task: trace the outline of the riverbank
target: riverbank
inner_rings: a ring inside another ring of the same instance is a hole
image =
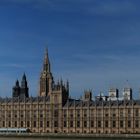
[[[16,133],[18,134],[14,133],[16,134],[4,133],[6,134],[0,134],[0,137],[16,137],[21,138],[19,137],[24,138],[22,137],[27,138],[48,138],[57,139],[55,138],[60,139],[58,138],[63,139],[87,139],[85,138],[90,139],[94,139],[92,138],[101,139],[105,138],[109,139],[113,139],[111,138],[116,139],[140,139],[140,134],[48,134],[40,133],[42,134],[34,133]]]

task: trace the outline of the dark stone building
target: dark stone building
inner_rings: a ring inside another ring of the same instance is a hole
[[[22,78],[21,85],[21,87],[20,87],[18,79],[16,82],[15,86],[13,88],[13,94],[12,92],[13,98],[18,98],[16,97],[21,98],[28,98],[29,96],[28,89],[29,91],[28,87],[25,73]]]

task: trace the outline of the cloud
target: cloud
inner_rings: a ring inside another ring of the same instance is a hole
[[[87,14],[91,14],[102,15],[122,15],[126,13],[136,12],[139,7],[137,6],[137,2],[133,2],[129,0],[114,0],[116,1],[109,0],[103,1],[105,0],[96,1],[98,0],[75,0],[77,1],[73,0],[1,0],[0,3],[0,5],[17,5],[32,6],[32,8],[40,9],[41,10],[45,9],[49,7],[54,11],[67,12],[77,12],[75,11],[85,14],[87,11]]]
[[[4,67],[17,68],[23,68],[25,67],[21,64],[11,63],[7,64],[3,64],[3,66],[1,63],[0,67]]]
[[[95,0],[93,4],[89,5],[89,8],[86,10],[90,12],[89,13],[93,14],[102,15],[116,15],[120,16],[125,14],[128,13],[126,14],[130,13],[129,14],[133,12],[136,12],[137,7],[137,3],[133,2],[129,0],[114,0],[116,1],[109,0],[105,1],[101,0],[102,1],[99,1],[95,3]]]
[[[48,4],[49,0],[1,0],[0,3],[3,4]]]

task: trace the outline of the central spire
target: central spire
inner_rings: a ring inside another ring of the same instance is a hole
[[[48,52],[48,48],[46,48],[45,57],[44,63],[48,64],[49,62]]]
[[[39,95],[42,96],[48,96],[51,92],[52,90],[53,78],[50,68],[50,64],[48,52],[48,49],[46,48],[44,60],[43,65],[43,71],[41,72],[40,81],[40,88]]]
[[[50,72],[50,63],[48,53],[48,48],[46,48],[45,56],[44,61],[43,71]]]

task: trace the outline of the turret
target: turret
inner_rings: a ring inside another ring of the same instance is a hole
[[[19,97],[20,93],[20,90],[19,81],[17,80],[14,87],[13,88],[12,97],[15,97],[13,98],[18,97]]]
[[[20,98],[29,97],[28,88],[26,77],[25,72],[22,78],[21,85],[20,94]]]
[[[126,88],[124,88],[123,91],[123,96],[124,100],[132,100],[132,89],[128,87]]]
[[[84,91],[84,101],[91,101],[92,99],[92,92],[90,91]]]
[[[68,95],[69,95],[69,81],[67,79],[66,87]]]

